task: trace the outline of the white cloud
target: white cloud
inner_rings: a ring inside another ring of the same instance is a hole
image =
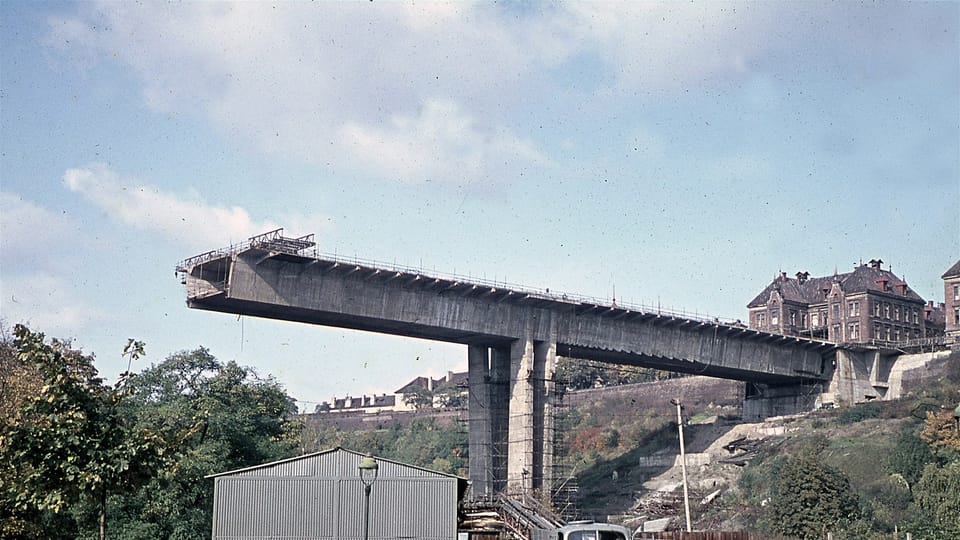
[[[420,182],[432,180],[459,181],[482,177],[493,159],[511,160],[529,162],[546,161],[530,143],[523,141],[508,133],[481,133],[472,117],[451,100],[430,100],[416,116],[396,115],[382,128],[349,123],[341,127],[339,142],[360,163],[382,176],[396,178],[408,182]]]
[[[108,2],[79,6],[79,13],[52,22],[47,42],[85,59],[92,49],[130,66],[142,82],[145,102],[159,110],[185,110],[208,117],[223,132],[277,154],[346,170],[385,173],[389,178],[415,182],[413,175],[428,174],[436,181],[461,182],[464,176],[505,165],[501,150],[521,168],[540,157],[532,143],[508,129],[498,107],[504,96],[518,92],[532,59],[515,32],[496,18],[496,11],[467,4],[401,4],[369,6],[364,4],[286,4],[280,9],[261,3],[189,4],[173,7],[158,3],[129,4]],[[382,163],[371,163],[363,148],[383,149]]]
[[[55,212],[24,199],[18,194],[7,192],[0,192],[0,244],[0,260],[5,268],[9,268],[20,261],[33,258],[38,252],[56,248],[72,241],[74,224],[71,219],[60,213]]]
[[[580,2],[525,7],[462,3],[217,3],[101,2],[70,5],[76,12],[51,20],[47,42],[87,66],[91,58],[109,58],[130,68],[141,82],[145,102],[158,110],[184,112],[209,119],[223,134],[278,155],[318,164],[331,170],[373,173],[407,182],[475,180],[495,169],[498,178],[516,178],[524,168],[544,164],[538,142],[521,129],[515,108],[542,97],[529,92],[545,92],[543,81],[551,81],[550,91],[564,93],[563,83],[553,84],[566,63],[589,62],[596,79],[577,82],[613,107],[630,105],[612,98],[708,88],[719,79],[739,80],[790,63],[801,78],[807,63],[833,63],[852,69],[866,64],[874,47],[895,47],[899,40],[876,36],[873,16],[891,20],[912,7],[859,7],[850,5],[770,3]],[[798,49],[797,43],[823,43],[822,48]],[[919,46],[918,38],[907,35],[906,42]]]
[[[33,271],[27,274],[15,275],[5,272],[0,288],[3,323],[10,325],[22,323],[56,337],[70,337],[76,335],[79,330],[89,325],[109,318],[107,314],[95,306],[89,305],[76,296],[73,286],[61,277],[43,271]]]
[[[92,165],[87,167],[68,169],[63,176],[65,187],[81,195],[103,210],[110,218],[120,223],[156,233],[201,248],[243,240],[251,236],[280,227],[271,221],[256,221],[244,208],[222,206],[208,203],[199,198],[184,198],[163,191],[157,187],[120,176],[103,165]]]

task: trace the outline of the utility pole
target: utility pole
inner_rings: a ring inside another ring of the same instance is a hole
[[[692,532],[691,524],[688,494],[688,486],[686,468],[683,427],[683,423],[681,409],[681,403],[679,399],[672,399],[671,403],[676,405],[678,422],[681,464],[682,477],[683,481],[683,488],[684,504],[686,523],[686,532]]]

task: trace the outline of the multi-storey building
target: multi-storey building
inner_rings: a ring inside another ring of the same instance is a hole
[[[960,341],[960,259],[941,276],[944,281],[945,315],[945,327],[946,335],[955,340]]]
[[[888,270],[881,269],[882,260],[872,260],[867,264],[859,264],[851,272],[825,277],[810,277],[808,272],[798,272],[793,279],[782,273],[748,304],[750,328],[789,335],[816,337],[839,343],[867,342],[872,340],[899,341],[924,337],[927,333],[924,299],[911,289],[906,282]]]

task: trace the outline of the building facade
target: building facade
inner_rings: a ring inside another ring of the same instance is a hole
[[[899,342],[926,337],[932,331],[928,330],[926,303],[905,281],[888,269],[883,269],[881,260],[877,259],[857,265],[851,272],[825,277],[810,277],[808,272],[798,272],[793,279],[782,273],[748,304],[750,327],[761,331],[818,338],[839,343],[861,343],[873,341]]]
[[[944,281],[944,299],[945,331],[947,336],[955,341],[960,340],[960,259],[941,276]]]
[[[416,377],[393,393],[369,396],[333,398],[318,405],[314,412],[318,413],[355,412],[376,413],[390,411],[410,411],[427,406],[440,408],[461,406],[465,401],[467,393],[467,372],[448,372],[446,376],[435,379],[429,376]],[[418,404],[411,396],[421,399],[426,398],[430,403]]]

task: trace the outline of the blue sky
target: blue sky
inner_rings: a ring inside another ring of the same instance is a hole
[[[291,235],[315,233],[322,252],[567,292],[736,319],[779,270],[824,275],[879,256],[926,299],[943,301],[941,274],[960,257],[960,3],[711,2],[707,3],[296,3],[24,2],[0,2],[0,273],[0,308],[6,326],[22,321],[95,354],[102,373],[112,378],[125,367],[119,355],[128,337],[146,340],[149,364],[174,352],[206,345],[220,360],[234,360],[276,377],[306,410],[334,395],[391,392],[416,375],[465,369],[466,350],[458,346],[188,310],[174,267],[182,259],[281,226]]]

